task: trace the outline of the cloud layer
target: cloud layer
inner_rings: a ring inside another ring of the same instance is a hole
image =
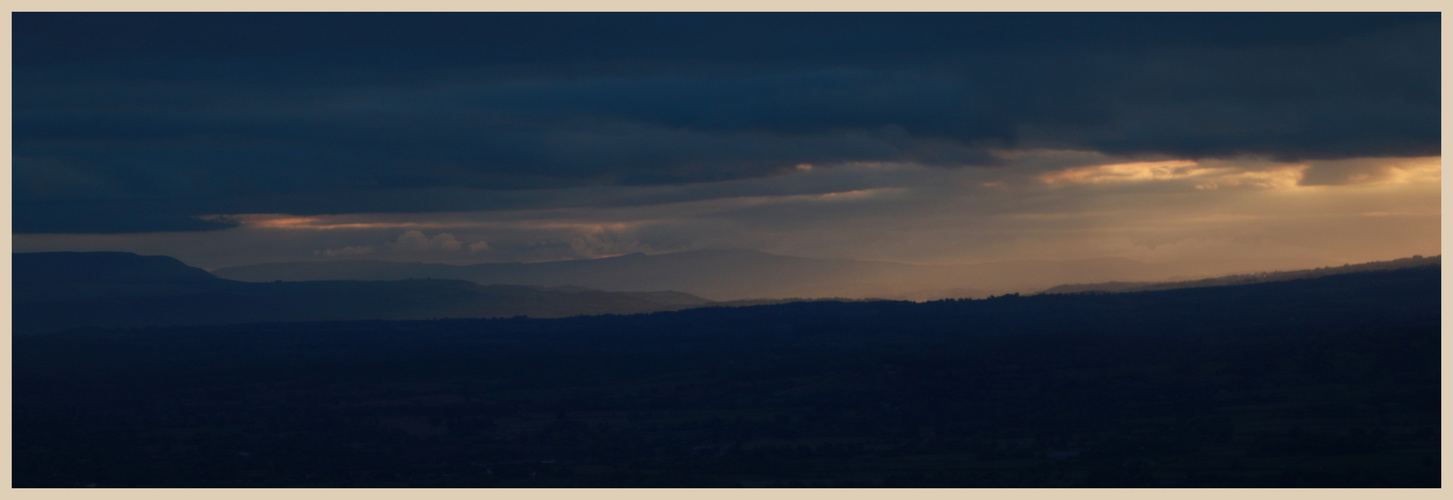
[[[769,196],[891,189],[927,174],[908,168],[804,181],[793,173],[873,164],[1043,172],[1017,154],[1038,150],[1093,152],[1122,161],[1212,162],[1251,158],[1305,166],[1301,185],[1338,185],[1386,178],[1391,170],[1363,159],[1440,155],[1440,24],[1437,14],[276,14],[18,14],[14,15],[14,220],[16,233],[125,233],[236,228],[239,220],[198,215],[275,213],[301,215],[527,210],[551,207],[601,208],[704,201],[729,196]],[[610,246],[586,238],[575,250]],[[1217,187],[1235,183],[1222,171]]]
[[[1187,274],[1321,266],[1440,253],[1440,158],[1391,158],[1293,163],[1235,160],[1138,160],[1090,152],[1038,151],[1003,157],[1006,167],[950,169],[909,164],[865,163],[799,170],[773,177],[673,186],[586,187],[550,190],[540,199],[519,198],[516,208],[449,212],[401,212],[318,215],[254,214],[217,216],[214,220],[236,225],[227,231],[132,234],[14,235],[16,251],[112,250],[171,255],[204,268],[293,260],[370,259],[459,263],[537,261],[606,257],[636,252],[661,253],[710,248],[749,248],[789,255],[935,263],[1031,259],[1064,260],[1110,256],[1184,265]],[[1327,170],[1335,185],[1310,176],[1317,170]]]

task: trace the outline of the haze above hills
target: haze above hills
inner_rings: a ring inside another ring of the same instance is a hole
[[[1144,263],[1122,258],[1101,258],[1060,261],[1027,260],[957,265],[926,265],[840,259],[823,259],[785,256],[744,249],[719,249],[648,255],[639,253],[609,258],[531,263],[494,263],[462,265],[365,260],[275,263],[222,268],[212,271],[221,278],[253,282],[308,280],[389,280],[435,278],[460,279],[482,284],[505,284],[547,286],[577,286],[620,291],[676,290],[715,300],[733,300],[794,297],[813,298],[873,298],[903,300],[931,300],[947,298],[980,298],[1007,293],[1031,293],[1062,284],[1113,281],[1163,281],[1193,274],[1200,278],[1236,272],[1266,271],[1272,268],[1265,263],[1208,263],[1189,274],[1185,265]]]
[[[205,271],[168,257],[113,252],[13,254],[15,331],[22,334],[53,332],[76,327],[134,327],[343,320],[391,320],[528,316],[542,318],[605,314],[635,314],[709,306],[761,305],[815,297],[925,301],[947,298],[982,298],[1007,291],[1057,293],[1148,290],[1241,284],[1371,270],[1439,264],[1439,257],[1420,257],[1353,266],[1175,282],[1117,281],[1084,285],[1061,285],[1100,277],[1152,279],[1167,270],[1124,259],[1101,259],[1065,262],[1027,261],[968,266],[934,266],[792,257],[742,250],[719,250],[660,255],[631,255],[606,259],[525,264],[485,264],[468,266],[374,261],[347,261],[277,264]],[[1049,288],[1008,288],[1009,283],[1060,285]]]
[[[19,334],[46,333],[77,327],[123,328],[127,327],[229,324],[271,322],[378,319],[391,320],[461,317],[559,317],[595,314],[628,314],[672,310],[705,305],[712,302],[684,293],[664,291],[638,292],[611,292],[575,287],[543,287],[508,285],[482,285],[460,280],[423,279],[388,281],[306,281],[271,283],[249,283],[224,279],[166,256],[144,256],[113,252],[81,253],[60,252],[13,254],[14,331]]]

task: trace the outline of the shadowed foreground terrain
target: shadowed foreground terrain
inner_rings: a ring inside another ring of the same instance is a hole
[[[15,487],[127,486],[560,487],[666,486],[971,487],[1440,487],[1440,268],[1430,266],[1247,285],[1118,294],[1050,295],[933,302],[817,302],[579,318],[307,323],[80,331],[13,339],[13,475]]]

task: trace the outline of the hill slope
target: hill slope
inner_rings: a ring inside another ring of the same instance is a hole
[[[1206,279],[1168,282],[1114,282],[1083,284],[1069,284],[1053,287],[1040,292],[1047,294],[1066,293],[1150,291],[1223,286],[1284,281],[1363,272],[1440,265],[1440,256],[1425,257],[1420,256],[1384,261],[1300,270],[1240,274]]]
[[[678,292],[615,293],[589,289],[496,285],[484,286],[462,280],[326,281],[250,283],[222,279],[167,257],[114,253],[38,253],[12,255],[14,274],[14,330],[21,334],[52,332],[74,327],[125,327],[331,320],[533,316],[560,317],[587,314],[631,314],[709,305],[706,299]]]
[[[1126,259],[1104,258],[1063,261],[1012,261],[966,265],[923,265],[838,259],[822,259],[782,256],[748,249],[693,251],[653,255],[637,254],[601,259],[529,263],[499,263],[459,265],[357,260],[263,264],[216,269],[216,275],[230,279],[257,282],[277,280],[359,280],[441,278],[466,280],[482,284],[506,284],[548,286],[579,286],[622,291],[677,290],[717,300],[785,297],[899,298],[915,300],[950,298],[982,298],[994,294],[1034,290],[1063,283],[1115,279],[1162,279],[1175,274],[1166,266],[1142,263]]]
[[[13,347],[13,471],[15,486],[214,487],[711,487],[715,486],[926,487],[1440,487],[1441,273],[1436,265],[1258,284],[1119,294],[1012,296],[970,301],[841,303],[821,302],[574,318],[284,324],[86,332],[16,338]]]

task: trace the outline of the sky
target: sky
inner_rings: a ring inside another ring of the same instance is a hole
[[[1437,13],[1090,14],[886,13],[659,14],[13,13],[12,240],[16,252],[117,250],[173,256],[204,269],[269,262],[362,258],[457,263],[563,260],[716,248],[748,248],[787,255],[923,263],[1122,257],[1152,262],[1244,261],[1289,268],[1440,254],[1441,28]]]

